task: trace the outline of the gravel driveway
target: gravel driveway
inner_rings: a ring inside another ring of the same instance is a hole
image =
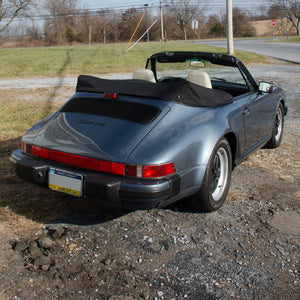
[[[22,89],[32,89],[50,87],[62,87],[60,86],[69,87],[74,87],[74,91],[76,86],[77,81],[77,77],[52,77],[48,78],[34,78],[8,79],[0,80],[0,89],[11,89],[15,88]],[[100,76],[103,78],[110,79],[128,79],[132,75],[126,74],[113,74],[109,75]]]
[[[79,205],[77,210],[70,213],[66,206],[75,203],[73,198],[66,195],[59,196],[60,201],[64,203],[63,214],[47,224],[41,224],[42,228],[29,236],[20,234],[10,235],[0,234],[0,299],[36,299],[221,299],[300,299],[300,163],[299,141],[300,137],[300,66],[284,64],[280,65],[258,66],[249,68],[256,79],[274,81],[286,90],[289,112],[285,125],[285,133],[282,145],[276,150],[262,149],[234,170],[230,191],[224,206],[216,212],[207,214],[196,213],[187,209],[183,201],[165,209],[155,209],[144,211],[128,211],[109,208],[87,200]],[[49,79],[24,79],[0,81],[0,88],[34,88],[50,85],[76,86],[76,78]],[[12,184],[25,184],[15,178],[10,178]],[[40,189],[31,185],[30,189]]]

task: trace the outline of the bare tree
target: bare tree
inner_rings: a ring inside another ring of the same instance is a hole
[[[5,0],[0,0],[0,33],[7,29],[9,25],[13,22],[15,18],[22,14],[27,10],[29,6],[33,1],[34,0],[9,0],[3,1]]]
[[[44,0],[45,4],[44,6],[48,13],[46,18],[44,27],[45,29],[45,34],[46,42],[50,44],[62,44],[74,41],[77,37],[77,23],[78,17],[77,0]]]
[[[285,17],[289,20],[296,29],[298,37],[300,34],[300,0],[269,0],[272,4],[276,5],[280,8],[282,12],[284,12]]]
[[[242,10],[238,8],[233,8],[233,33],[234,37],[250,37],[255,36],[255,30],[253,26],[251,26],[251,17],[247,13],[247,12]],[[206,23],[208,37],[226,37],[226,29],[227,17],[225,13],[220,15],[211,15]]]
[[[122,42],[126,41],[130,41],[129,40],[141,18],[142,14],[142,12],[137,10],[133,8],[132,8],[125,11],[123,11],[121,15],[117,26],[118,38]],[[140,26],[137,32],[137,36],[142,33],[141,27]]]
[[[238,8],[233,8],[233,33],[234,37],[251,37],[255,36],[255,29],[251,26],[250,22],[251,20],[250,16],[248,16],[247,12],[242,10]]]
[[[187,25],[194,19],[201,17],[204,10],[206,6],[207,2],[206,0],[199,0],[195,1],[187,0],[167,0],[165,3],[170,13],[175,17],[177,25],[179,26],[183,34],[184,40],[186,40],[187,36]]]
[[[262,5],[252,5],[252,7],[250,11],[248,13],[251,18],[252,21],[257,20],[255,21],[263,20],[267,20],[268,18],[268,11],[269,7],[261,4]]]
[[[208,32],[207,33],[209,37],[218,38],[227,36],[226,35],[226,16],[224,15],[211,15],[206,23],[207,30]]]
[[[280,7],[281,6],[279,6],[275,4],[274,4],[270,6],[268,12],[268,17],[271,19],[275,19],[279,18],[281,19],[285,17],[285,14]]]

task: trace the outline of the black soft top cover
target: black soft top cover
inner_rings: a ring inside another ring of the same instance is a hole
[[[151,98],[169,101],[190,106],[211,107],[216,107],[232,103],[233,99],[232,95],[224,91],[211,89],[200,86],[179,78],[165,82],[154,83],[142,80],[135,80],[131,79],[125,80],[113,80],[103,79],[96,77],[84,75],[79,75],[76,90],[78,92],[110,93],[117,93],[117,94],[134,96]]]

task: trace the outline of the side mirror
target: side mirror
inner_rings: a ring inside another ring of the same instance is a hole
[[[273,91],[273,84],[268,82],[265,82],[261,81],[263,82],[259,82],[259,91],[261,92],[268,93],[272,93]]]

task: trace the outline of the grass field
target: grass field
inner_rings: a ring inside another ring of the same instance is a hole
[[[191,43],[177,42],[159,43],[161,42],[153,42],[149,43],[141,43],[125,54],[124,49],[127,44],[112,44],[92,46],[82,46],[35,48],[9,49],[0,49],[0,78],[33,77],[63,76],[72,75],[76,76],[79,74],[97,74],[120,73],[132,72],[135,68],[141,68],[145,66],[146,58],[152,54],[157,52],[168,51],[202,51],[226,53],[226,48],[213,47]],[[256,63],[266,63],[267,59],[263,56],[242,51],[236,51],[235,55],[242,60],[245,64]]]
[[[296,36],[292,37],[289,37],[288,39],[285,37],[279,37],[279,39],[278,40],[274,40],[274,42],[287,42],[285,43],[294,42],[292,43],[296,42],[300,43],[300,36]]]
[[[50,113],[56,110],[62,103],[56,100],[46,101],[52,94],[52,88],[44,88],[42,89],[33,89],[0,90],[1,107],[0,114],[0,180],[1,184],[0,195],[0,212],[1,234],[12,232],[17,228],[23,232],[35,230],[39,230],[40,226],[39,221],[45,222],[50,221],[53,217],[52,212],[58,209],[63,213],[66,202],[61,201],[61,197],[42,190],[37,187],[33,187],[16,178],[15,171],[15,166],[10,162],[9,158],[13,150],[20,148],[21,137],[31,126]],[[61,94],[66,100],[72,93],[75,88],[67,88],[63,87],[58,92],[58,99]],[[34,222],[30,216],[32,216],[33,208],[39,211],[40,216]],[[78,203],[76,199],[69,204],[75,207]],[[23,218],[23,211],[28,211],[30,214]],[[46,206],[44,200],[51,205]]]
[[[1,188],[0,199],[0,220],[4,212],[2,206],[7,206],[13,198],[18,198],[20,194],[16,191],[17,187],[14,187],[12,192],[9,184],[11,176],[15,176],[15,168],[9,159],[12,151],[20,147],[21,136],[34,124],[36,123],[44,117],[58,109],[63,104],[55,99],[52,101],[46,101],[52,95],[52,88],[46,88],[42,89],[22,89],[0,90],[1,107],[0,114],[0,166],[1,164],[0,173]],[[66,100],[72,93],[74,88],[62,88],[59,92],[60,95],[64,95]],[[39,193],[33,193],[31,198],[39,199],[40,197]],[[4,187],[4,182],[8,183],[6,187]]]
[[[15,138],[20,136],[34,124],[43,118],[57,109],[61,104],[51,103],[50,107],[48,101],[26,101],[18,100],[12,95],[5,96],[4,93],[0,92],[0,96],[5,99],[1,101],[0,120],[1,118],[0,127],[0,142],[11,138]],[[33,99],[37,92],[33,91],[32,94]],[[10,94],[7,90],[5,94]],[[21,94],[24,90],[19,92]]]

